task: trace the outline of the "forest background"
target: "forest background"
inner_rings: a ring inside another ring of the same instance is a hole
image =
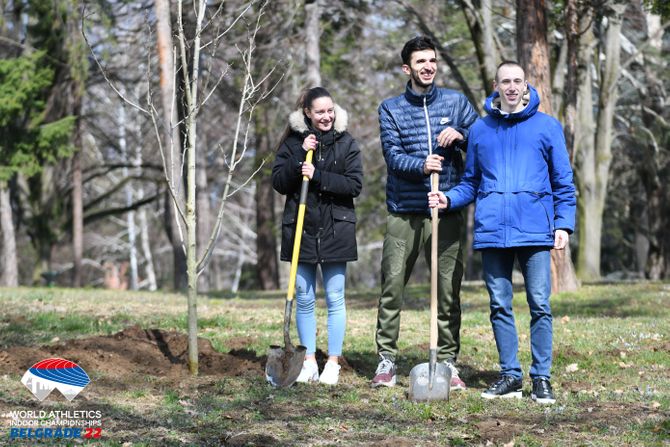
[[[377,288],[385,217],[386,169],[379,142],[377,108],[382,99],[402,93],[405,82],[399,53],[405,40],[424,33],[438,41],[439,85],[463,91],[481,114],[483,99],[490,93],[496,64],[505,59],[518,59],[529,67],[528,79],[541,92],[544,110],[563,122],[578,189],[578,224],[567,259],[557,260],[560,290],[572,289],[585,281],[643,278],[667,280],[670,236],[666,230],[670,213],[670,126],[669,89],[670,7],[666,1],[565,0],[561,1],[461,0],[456,1],[300,0],[202,2],[150,1],[3,0],[0,33],[0,286],[51,285],[121,289],[187,289],[188,278],[198,276],[197,291],[207,293],[248,289],[282,289],[288,269],[277,260],[283,198],[272,191],[269,175],[275,151],[302,89],[323,84],[349,114],[349,129],[363,149],[364,190],[357,200],[359,259],[349,267],[349,286],[368,289]],[[479,279],[481,271],[477,254],[467,250],[467,279]],[[425,281],[429,276],[425,265],[415,270],[414,281]],[[472,209],[466,238],[471,236]]]

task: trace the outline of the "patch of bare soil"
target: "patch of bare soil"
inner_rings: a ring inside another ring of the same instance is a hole
[[[569,432],[576,437],[588,435],[592,430],[619,426],[634,420],[641,425],[647,422],[653,422],[667,419],[668,415],[655,409],[648,405],[637,403],[618,403],[593,401],[583,403],[583,411],[576,417],[569,415],[562,416],[559,411],[550,417],[554,420],[548,425],[546,416],[503,416],[492,418],[477,418],[478,420],[473,421],[479,432],[480,439],[491,442],[496,445],[505,444],[526,433],[533,433],[539,436],[543,436],[549,432]],[[546,407],[550,411],[558,407]]]
[[[138,326],[131,326],[115,334],[108,336],[101,336],[65,341],[54,345],[38,347],[12,347],[0,353],[0,373],[4,374],[21,373],[37,362],[52,357],[62,358],[75,362],[90,374],[94,373],[103,375],[110,378],[125,377],[136,375],[176,378],[189,375],[188,364],[187,335],[179,332],[154,329],[143,329]],[[222,376],[261,375],[264,368],[265,357],[257,357],[255,352],[242,348],[233,350],[229,353],[218,353],[207,339],[198,339],[199,359],[199,374],[207,376]]]

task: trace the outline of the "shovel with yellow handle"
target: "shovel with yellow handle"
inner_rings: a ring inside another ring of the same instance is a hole
[[[273,345],[268,349],[266,368],[266,380],[273,386],[282,388],[291,386],[297,379],[301,371],[304,360],[306,349],[303,345],[295,346],[291,343],[289,330],[292,314],[292,307],[295,291],[297,271],[306,205],[309,182],[308,176],[303,176],[295,231],[288,289],[285,302],[283,335],[284,339],[284,347]],[[305,163],[311,163],[313,156],[313,150],[309,150],[306,155]]]

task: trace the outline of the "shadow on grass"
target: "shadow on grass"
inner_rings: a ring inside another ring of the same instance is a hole
[[[354,351],[345,353],[346,360],[358,376],[372,380],[379,360],[375,353],[368,351]],[[467,387],[486,389],[491,383],[499,378],[499,371],[487,370],[479,370],[468,364],[462,363],[458,363],[459,375],[466,383]],[[429,361],[429,352],[421,353],[417,351],[412,351],[398,357],[396,365],[398,378],[400,382],[406,382],[412,368],[415,366]]]
[[[559,315],[568,315],[588,317],[626,318],[643,317],[658,317],[660,312],[667,313],[667,310],[661,309],[656,305],[634,294],[624,296],[599,297],[594,299],[585,299],[580,296],[565,297],[552,301],[552,312],[554,316]]]

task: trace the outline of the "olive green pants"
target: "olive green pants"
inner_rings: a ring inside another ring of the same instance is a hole
[[[387,219],[387,227],[383,245],[382,264],[382,287],[378,310],[376,337],[377,352],[395,360],[398,351],[397,344],[400,326],[400,316],[405,289],[420,251],[424,251],[427,263],[430,267],[431,247],[431,220],[430,216],[390,213]],[[461,321],[460,290],[463,273],[462,234],[463,216],[462,212],[453,212],[440,216],[438,229],[438,360],[456,361],[460,348],[460,329]]]

